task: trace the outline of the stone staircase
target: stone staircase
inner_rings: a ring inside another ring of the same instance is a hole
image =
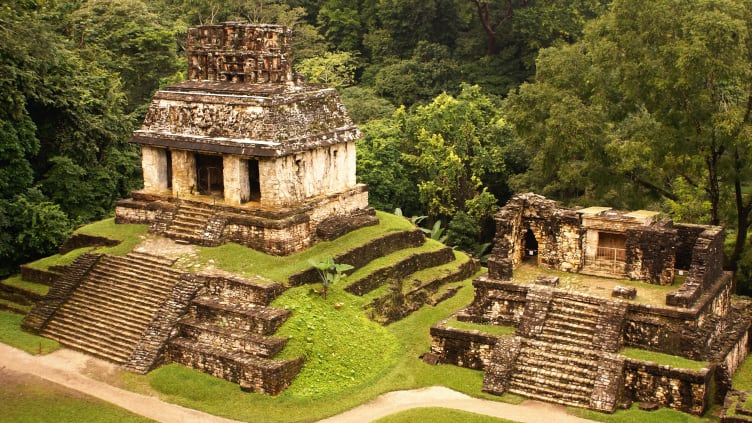
[[[578,347],[557,345],[552,343],[529,340],[523,340],[514,370],[508,384],[507,391],[531,398],[570,406],[589,407],[592,394],[594,390],[600,356],[597,352]]]
[[[122,365],[127,361],[144,332],[180,277],[181,273],[171,269],[172,260],[139,253],[132,253],[123,257],[103,255],[82,278],[78,286],[67,299],[52,315],[41,329],[40,334],[58,341],[64,345]]]
[[[208,204],[194,201],[181,201],[173,215],[169,225],[165,225],[165,228],[162,234],[179,242],[189,243],[199,245],[212,247],[220,245],[224,228],[227,221]]]
[[[621,302],[604,300],[533,285],[528,290],[526,306],[518,329],[518,336],[512,344],[501,343],[496,346],[484,378],[484,390],[498,394],[509,392],[540,400],[609,412],[613,412],[619,399],[623,375],[624,359],[617,354],[621,340],[620,334],[626,312],[626,305]]]
[[[186,315],[178,325],[178,336],[170,341],[167,348],[167,360],[182,364],[239,384],[242,389],[276,396],[290,384],[303,365],[303,357],[287,360],[276,360],[272,359],[285,347],[287,339],[272,336],[290,315],[290,311],[267,305],[282,291],[280,284],[259,283],[255,284],[246,280],[222,278],[209,280],[206,286],[192,302]]]
[[[601,306],[597,304],[558,297],[554,297],[551,301],[545,322],[541,332],[537,334],[536,339],[554,344],[565,345],[570,345],[583,348],[592,348],[594,335],[596,333]]]

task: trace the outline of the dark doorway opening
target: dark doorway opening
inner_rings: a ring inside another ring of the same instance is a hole
[[[261,194],[260,189],[260,185],[259,164],[258,160],[250,159],[252,160],[248,160],[248,166],[249,182],[250,190],[249,201],[260,201]]]
[[[196,154],[197,185],[198,194],[222,197],[224,193],[223,178],[223,160],[221,156],[207,155]]]
[[[168,148],[165,153],[166,155],[166,172],[167,184],[167,188],[170,189],[172,188],[172,163],[171,152]]]
[[[538,253],[538,242],[532,230],[529,227],[525,233],[524,254],[523,253],[524,259],[533,259],[533,258],[537,259]]]

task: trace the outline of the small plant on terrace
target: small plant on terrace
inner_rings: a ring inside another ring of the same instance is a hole
[[[340,263],[335,263],[331,256],[323,260],[318,262],[311,259],[307,261],[316,269],[323,284],[321,294],[323,298],[326,298],[326,294],[329,286],[346,278],[345,272],[354,268],[354,267],[348,264]]]

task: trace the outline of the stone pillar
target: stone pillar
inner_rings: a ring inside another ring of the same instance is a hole
[[[164,148],[158,148],[142,145],[142,164],[144,184],[144,191],[151,192],[156,192],[168,189],[167,152]]]
[[[172,157],[173,191],[174,196],[179,198],[187,196],[197,192],[196,163],[195,156],[193,152],[182,150],[172,150]]]
[[[226,203],[237,205],[250,200],[250,189],[248,161],[238,156],[226,155],[223,158],[223,169],[224,199]]]

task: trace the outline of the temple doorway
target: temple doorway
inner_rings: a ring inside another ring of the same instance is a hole
[[[525,233],[524,245],[523,260],[533,259],[537,260],[538,252],[538,242],[532,230],[529,227]]]
[[[211,195],[217,197],[224,197],[223,174],[223,158],[220,156],[196,154],[197,190],[199,194],[206,195]]]
[[[261,194],[260,189],[260,185],[259,164],[258,160],[248,160],[249,187],[249,201],[253,201],[257,202],[260,201]]]
[[[172,189],[172,162],[171,151],[167,148],[165,153],[166,159],[166,167],[167,189]]]

